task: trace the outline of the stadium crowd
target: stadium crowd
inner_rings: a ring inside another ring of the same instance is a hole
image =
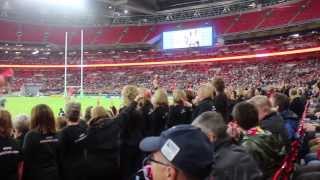
[[[307,48],[318,47],[320,44],[320,36],[318,30],[306,33],[292,35],[292,34],[261,38],[244,40],[233,42],[218,43],[213,47],[182,49],[166,50],[152,49],[148,48],[127,50],[89,50],[84,52],[84,64],[122,63],[128,63],[137,61],[141,62],[160,61],[173,60],[177,61],[181,60],[190,59],[209,58],[230,56],[254,54],[268,53],[293,50]],[[15,53],[18,51],[16,46],[14,43],[11,47],[3,46],[15,51],[7,51],[7,53],[0,53],[0,60],[1,64],[40,64],[59,65],[64,64],[64,49],[51,49],[50,51],[44,50],[34,55],[34,51],[26,50],[29,48],[23,46],[19,54]],[[81,52],[75,48],[68,51],[68,64],[80,65]],[[36,49],[48,49],[39,47],[35,46]]]
[[[177,88],[186,89],[193,89],[205,82],[211,77],[218,76],[223,77],[227,85],[227,91],[234,89],[238,91],[243,91],[247,88],[255,88],[259,87],[263,89],[267,89],[271,86],[284,83],[286,84],[304,86],[309,82],[319,75],[319,71],[320,65],[317,54],[296,57],[289,57],[286,59],[277,59],[263,58],[253,61],[236,63],[209,63],[169,66],[118,68],[98,69],[87,69],[84,73],[84,92],[87,94],[121,94],[121,88],[127,84],[134,84],[148,88],[152,88],[152,82],[155,75],[159,75],[159,84],[171,93],[173,89]],[[39,84],[41,93],[45,95],[63,93],[64,71],[58,69],[50,70],[46,69],[28,70],[30,69],[21,70],[17,69],[11,83],[12,92],[20,92],[21,88],[26,84]],[[68,86],[80,86],[80,70],[70,70],[68,73]]]
[[[296,162],[300,165],[293,174],[295,180],[303,180],[320,179],[320,156],[320,143],[318,135],[320,128],[319,120],[320,114],[320,82],[314,81],[307,84],[288,84],[284,83],[267,90],[247,88],[243,94],[233,89],[226,89],[225,81],[218,77],[198,85],[196,93],[189,89],[175,88],[172,93],[173,102],[169,104],[167,92],[160,83],[162,76],[156,76],[151,90],[140,86],[126,85],[122,88],[121,94],[123,101],[122,108],[96,106],[83,110],[80,103],[69,101],[56,118],[49,106],[44,104],[34,106],[30,116],[26,115],[18,116],[14,123],[10,114],[3,104],[0,110],[0,179],[13,180],[38,180],[42,179],[55,180],[107,179],[114,180],[146,179],[163,180],[249,180],[272,179],[282,168],[284,163],[292,163]],[[303,159],[305,163],[286,157],[298,150],[299,160]],[[292,146],[297,142],[300,146]]]

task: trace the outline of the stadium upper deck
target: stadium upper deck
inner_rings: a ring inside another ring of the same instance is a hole
[[[143,44],[150,44],[158,41],[162,32],[165,31],[177,29],[182,29],[205,26],[212,25],[218,35],[225,35],[256,31],[260,31],[282,27],[284,27],[312,22],[316,22],[320,17],[320,1],[316,0],[304,0],[291,3],[278,5],[246,12],[208,19],[198,20],[193,20],[186,22],[176,22],[165,24],[131,25],[89,27],[71,27],[61,26],[39,25],[29,24],[2,20],[0,23],[0,27],[5,27],[0,29],[0,41],[7,42],[21,42],[44,43],[50,43],[58,45],[64,45],[64,33],[67,31],[71,33],[70,42],[71,45],[80,45],[80,32],[83,28],[85,32],[84,41],[86,45]]]

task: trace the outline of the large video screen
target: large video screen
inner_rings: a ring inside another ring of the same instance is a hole
[[[213,42],[213,34],[212,27],[203,27],[201,28],[189,29],[174,31],[163,32],[163,49],[173,49],[182,48],[199,47],[212,46]]]

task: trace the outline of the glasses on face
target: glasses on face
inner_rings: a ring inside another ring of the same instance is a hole
[[[149,155],[149,157],[148,155],[144,161],[143,165],[145,165],[153,163],[159,164],[165,166],[172,167],[172,165],[158,161],[153,158],[153,155]]]

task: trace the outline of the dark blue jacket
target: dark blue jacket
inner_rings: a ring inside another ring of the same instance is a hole
[[[292,111],[288,109],[281,112],[280,113],[285,122],[285,126],[288,132],[288,138],[289,140],[293,140],[297,137],[295,135],[298,127],[299,119],[297,115]]]

